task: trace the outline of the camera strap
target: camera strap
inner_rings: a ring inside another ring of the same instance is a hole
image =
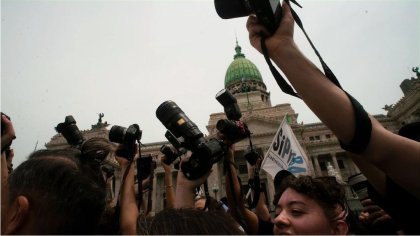
[[[268,52],[265,41],[267,37],[261,37],[261,48],[266,61],[277,83],[283,92],[284,92],[295,97],[300,98],[298,94],[294,90],[291,85],[288,84],[283,77],[277,70],[272,63],[269,57]],[[290,10],[291,8],[292,15],[296,23],[302,31],[310,44],[315,53],[319,59],[323,68],[325,76],[333,83],[338,87],[342,89],[341,85],[334,74],[325,62],[311,40],[306,32],[304,28],[301,20],[297,14],[293,9],[289,3]]]
[[[247,224],[244,216],[239,208],[233,185],[233,179],[230,162],[227,157],[227,155],[224,155],[223,166],[224,164],[224,172],[227,176],[230,188],[231,195],[232,195],[235,206],[235,208],[230,210],[234,211],[238,217],[238,222],[246,232],[247,230]],[[239,182],[240,190],[241,188],[240,194],[241,198],[243,196],[241,183],[238,175],[237,178]]]
[[[207,208],[208,209],[210,202],[210,197],[208,187],[208,181],[206,180],[203,185],[204,187],[204,191],[206,199],[204,208],[203,209],[204,212]]]
[[[248,184],[250,191],[253,190],[253,200],[249,207],[250,209],[254,209],[256,207],[259,200],[260,194],[261,188],[260,190],[260,185],[259,168],[256,162],[255,166],[254,175],[253,179],[248,180]],[[256,152],[254,149],[252,142],[251,135],[250,133],[248,137],[249,139],[249,143],[251,151],[252,152]]]

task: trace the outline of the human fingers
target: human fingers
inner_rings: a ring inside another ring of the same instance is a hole
[[[294,20],[289,4],[285,1],[283,1],[282,8],[282,16],[279,27],[277,29],[275,33],[275,35],[283,38],[293,38],[294,30]]]
[[[261,53],[262,53],[260,40],[262,36],[264,36],[268,37],[270,34],[268,30],[262,25],[258,23],[258,19],[254,15],[250,15],[252,16],[249,16],[246,25],[247,29],[249,33],[249,38],[251,45]]]
[[[366,198],[362,200],[361,201],[362,206],[376,205],[370,198]]]
[[[382,210],[383,209],[376,205],[368,205],[364,207],[363,206],[363,211],[366,212],[372,213],[375,212]]]
[[[382,224],[390,222],[392,222],[392,218],[387,214],[386,213],[382,215],[373,220],[372,223],[372,224],[376,225],[374,224]]]

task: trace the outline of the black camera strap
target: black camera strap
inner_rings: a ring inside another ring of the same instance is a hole
[[[300,98],[298,94],[294,90],[291,85],[288,84],[283,77],[277,70],[272,63],[269,57],[268,52],[265,41],[267,39],[263,36],[261,39],[261,48],[266,61],[277,83],[283,92],[284,92],[295,97]],[[293,9],[289,3],[290,10],[291,8],[292,15],[296,23],[302,31],[310,44],[315,53],[319,59],[323,68],[324,73],[329,80],[337,86],[342,89],[341,85],[334,74],[325,62],[311,40],[306,32],[304,28],[301,20],[297,14]]]
[[[206,199],[204,208],[203,209],[204,212],[209,206],[210,202],[210,196],[208,188],[208,181],[206,180],[203,185],[204,187],[204,191]]]
[[[223,163],[224,167],[224,173],[227,175],[230,187],[231,195],[233,196],[233,200],[235,203],[235,209],[230,209],[230,210],[235,212],[238,217],[238,222],[246,232],[247,230],[247,224],[245,220],[245,218],[241,211],[240,212],[239,208],[235,194],[233,183],[233,178],[231,170],[231,166],[230,162],[227,157],[227,155],[224,155]],[[240,195],[243,196],[242,189],[243,188],[241,188]],[[240,179],[237,175],[239,182],[240,180]],[[239,183],[240,187],[241,187],[241,183]]]
[[[250,179],[248,183],[249,188],[253,190],[253,200],[250,206],[249,207],[250,209],[254,209],[256,207],[259,200],[261,188],[260,190],[259,166],[255,165],[254,175],[253,179]],[[251,135],[250,133],[248,137],[249,139],[249,143],[251,152],[256,152],[254,149],[252,142]]]

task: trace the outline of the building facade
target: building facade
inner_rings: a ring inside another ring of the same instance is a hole
[[[260,154],[264,156],[270,146],[282,119],[287,115],[290,126],[302,147],[306,152],[311,173],[316,177],[328,175],[327,166],[332,165],[345,181],[350,176],[361,172],[341,147],[335,135],[322,123],[303,124],[297,122],[298,115],[288,103],[280,104],[272,106],[269,93],[258,69],[242,52],[237,42],[234,57],[226,72],[225,81],[225,89],[229,90],[236,98],[242,113],[242,120],[247,124],[252,134],[252,144]],[[384,127],[393,132],[397,132],[401,126],[420,119],[420,76],[417,68],[413,69],[417,76],[406,80],[400,85],[405,95],[394,105],[387,105],[383,108],[388,112],[387,115],[373,115]],[[158,160],[153,183],[152,202],[152,214],[163,209],[165,205],[165,194],[164,171]],[[248,188],[248,169],[249,165],[242,155],[250,148],[250,143],[247,138],[235,144],[235,160],[245,193]],[[225,196],[225,179],[223,175],[223,168],[221,163],[215,163],[212,173],[208,179],[210,195],[218,199]],[[275,207],[271,205],[274,194],[274,188],[272,178],[262,171],[260,178],[262,183],[266,186],[267,202],[272,210]],[[216,133],[216,124],[218,120],[226,118],[225,113],[214,113],[210,115],[207,127],[209,137],[214,137]],[[142,149],[142,154],[160,155],[160,147],[164,144],[170,144],[166,141],[146,143]],[[99,122],[92,130],[82,131],[86,138],[95,136],[108,137],[109,130]],[[50,148],[64,147],[68,144],[61,135],[57,133],[45,147]],[[173,182],[176,183],[177,172],[173,170]],[[117,168],[119,167],[110,157],[110,163]],[[115,186],[116,192],[119,188],[118,182]]]

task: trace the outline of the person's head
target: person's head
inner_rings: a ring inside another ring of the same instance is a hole
[[[208,211],[209,210],[223,210],[223,203],[218,201],[214,198],[209,196],[208,200],[205,196],[199,195],[197,195],[194,200],[194,207],[195,209]],[[205,206],[207,201],[209,201],[207,208],[206,206]]]
[[[10,174],[12,172],[13,168],[13,161],[14,153],[14,149],[10,148],[6,150],[5,151],[6,158],[8,173]]]
[[[148,233],[152,235],[226,235],[241,235],[245,233],[239,229],[239,224],[236,223],[231,216],[224,212],[220,211],[204,211],[196,209],[184,208],[180,209],[166,208],[155,215],[148,229]]]
[[[70,153],[65,154],[64,150],[57,150],[56,156],[52,153],[55,151],[41,152],[48,155],[43,156],[40,153],[32,155],[29,159],[18,166],[11,174],[8,179],[8,192],[4,215],[2,213],[4,224],[2,224],[2,233],[7,234],[88,234],[93,233],[103,213],[105,206],[105,192],[103,183],[97,180],[91,169],[83,167],[77,158]]]
[[[334,177],[327,177],[316,179],[309,176],[303,176],[295,177],[291,174],[283,180],[275,197],[273,202],[276,206],[276,216],[274,220],[274,234],[347,234],[349,230],[346,220],[348,212],[345,198],[345,194],[343,186],[336,182]]]
[[[109,154],[114,151],[114,148],[112,144],[108,139],[100,137],[94,137],[89,139],[84,142],[80,149],[84,158],[94,160],[98,160],[96,161],[101,162],[106,159]]]

